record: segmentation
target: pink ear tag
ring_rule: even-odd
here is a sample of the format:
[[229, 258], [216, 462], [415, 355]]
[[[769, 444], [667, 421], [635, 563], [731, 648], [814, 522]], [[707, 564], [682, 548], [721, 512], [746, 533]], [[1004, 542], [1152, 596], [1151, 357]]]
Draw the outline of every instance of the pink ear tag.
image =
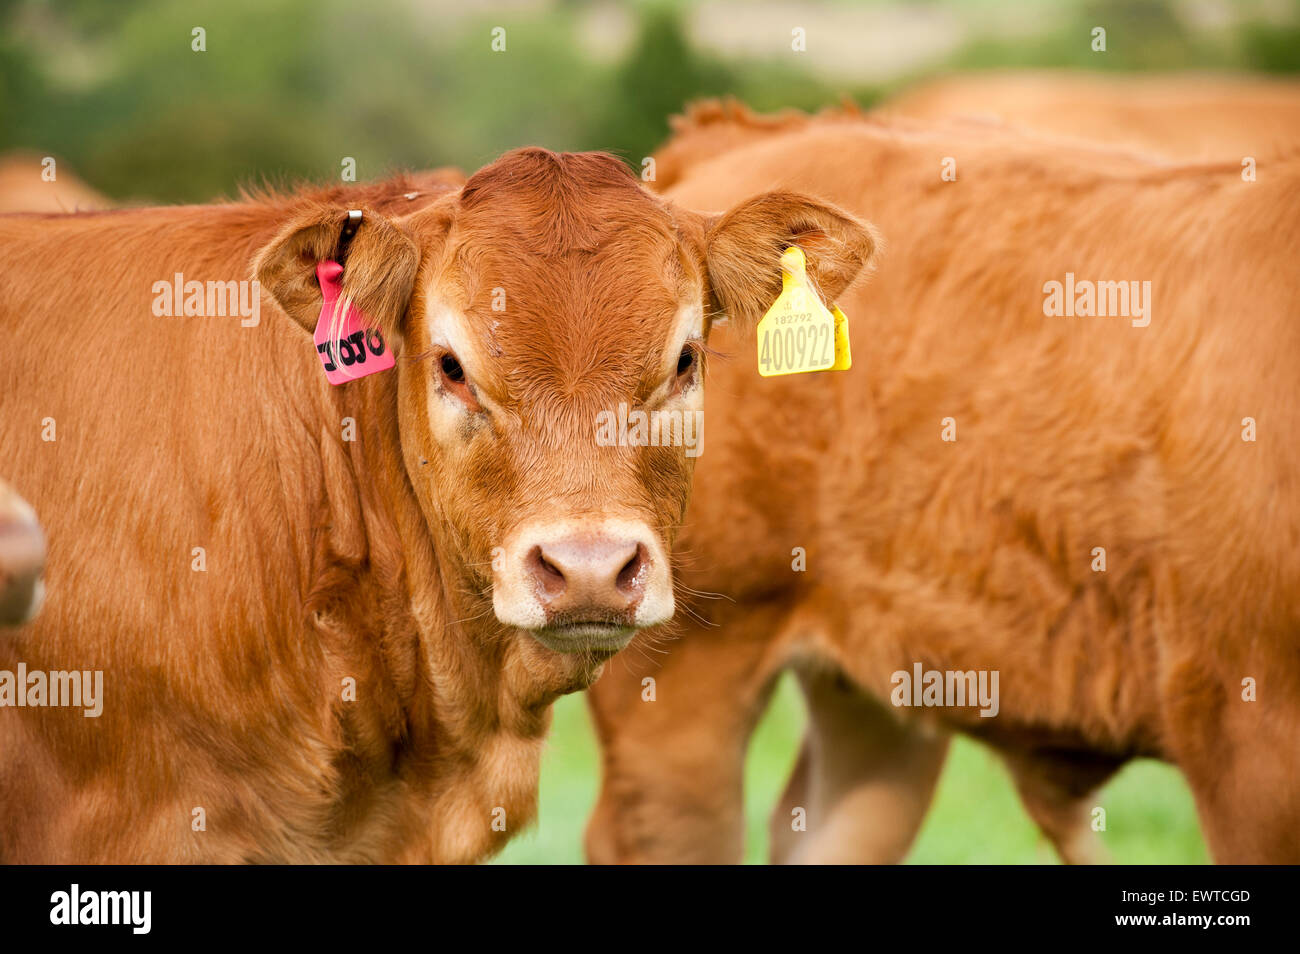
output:
[[317, 264], [316, 271], [323, 297], [323, 307], [313, 337], [328, 380], [333, 385], [340, 385], [367, 375], [394, 368], [395, 360], [378, 328], [370, 327], [367, 318], [355, 308], [348, 308], [345, 314], [337, 314], [342, 307], [340, 279], [344, 269], [338, 262], [331, 260]]

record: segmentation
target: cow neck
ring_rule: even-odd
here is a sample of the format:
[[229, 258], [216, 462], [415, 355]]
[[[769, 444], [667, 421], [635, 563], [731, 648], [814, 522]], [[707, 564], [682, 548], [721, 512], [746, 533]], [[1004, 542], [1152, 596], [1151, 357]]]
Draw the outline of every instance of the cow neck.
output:
[[[397, 421], [397, 374], [381, 374], [324, 392], [320, 409], [321, 455], [327, 512], [317, 577], [321, 585], [337, 587], [322, 600], [333, 607], [331, 617], [346, 619], [349, 639], [365, 641], [363, 649], [396, 705], [393, 711], [413, 758], [450, 748], [469, 753], [481, 751], [494, 734], [539, 739], [549, 724], [549, 706], [559, 695], [586, 687], [600, 671], [585, 659], [550, 653], [525, 635], [501, 627], [492, 611], [490, 597], [465, 574], [449, 538], [434, 530], [421, 507], [403, 460]], [[348, 417], [356, 423], [355, 441], [339, 440], [339, 422]]]

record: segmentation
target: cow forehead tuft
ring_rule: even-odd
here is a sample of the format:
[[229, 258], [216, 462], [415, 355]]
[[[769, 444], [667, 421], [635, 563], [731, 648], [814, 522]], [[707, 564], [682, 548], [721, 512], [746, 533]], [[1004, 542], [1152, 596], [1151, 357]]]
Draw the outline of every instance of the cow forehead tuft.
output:
[[516, 150], [473, 175], [462, 191], [457, 226], [469, 241], [489, 241], [496, 247], [513, 252], [550, 256], [579, 252], [595, 253], [615, 241], [626, 229], [635, 228], [649, 241], [673, 240], [672, 220], [662, 202], [643, 189], [627, 167], [615, 157], [599, 153], [553, 153], [538, 149]]
[[598, 152], [576, 153], [555, 153], [534, 146], [506, 152], [501, 158], [476, 172], [466, 183], [462, 191], [461, 208], [469, 211], [506, 193], [533, 192], [553, 195], [566, 189], [575, 188], [626, 190], [638, 192], [648, 198], [627, 166], [613, 155]]

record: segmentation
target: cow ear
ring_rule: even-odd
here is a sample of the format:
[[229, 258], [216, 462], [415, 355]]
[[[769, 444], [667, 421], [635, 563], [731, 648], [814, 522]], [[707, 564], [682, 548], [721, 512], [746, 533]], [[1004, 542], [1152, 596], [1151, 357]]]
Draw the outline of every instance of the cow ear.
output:
[[833, 303], [860, 274], [871, 268], [880, 241], [874, 227], [824, 201], [789, 192], [769, 192], [746, 201], [712, 221], [705, 234], [705, 256], [712, 292], [718, 309], [737, 322], [756, 323], [777, 298], [782, 288], [780, 258], [785, 249], [795, 244], [805, 252], [808, 278], [826, 303]]
[[293, 320], [313, 334], [322, 309], [322, 295], [315, 268], [320, 262], [333, 260], [343, 263], [342, 294], [390, 340], [399, 340], [400, 327], [411, 297], [419, 262], [419, 249], [410, 235], [391, 220], [373, 211], [332, 208], [303, 213], [287, 223], [278, 235], [256, 255], [253, 268], [260, 285]]

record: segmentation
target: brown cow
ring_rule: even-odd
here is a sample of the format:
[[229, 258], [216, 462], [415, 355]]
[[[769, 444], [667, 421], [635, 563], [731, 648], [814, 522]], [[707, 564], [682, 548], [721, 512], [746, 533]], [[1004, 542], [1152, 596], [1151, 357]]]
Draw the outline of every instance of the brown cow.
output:
[[48, 158], [21, 152], [0, 156], [0, 212], [67, 212], [100, 210], [108, 208], [112, 203], [68, 171], [48, 164]]
[[15, 625], [29, 621], [39, 609], [43, 596], [42, 572], [45, 558], [45, 543], [42, 531], [32, 508], [5, 481], [0, 481], [0, 625]]
[[[1099, 140], [1169, 157], [1269, 155], [1292, 148], [1300, 121], [1300, 83], [1257, 77], [1192, 74], [1125, 76], [1046, 71], [972, 74], [929, 81], [889, 100], [873, 112], [876, 116], [908, 115], [932, 118], [958, 116], [996, 123], [1001, 120], [1067, 136]], [[774, 115], [756, 114], [738, 101], [699, 101], [671, 121], [675, 134], [656, 154], [660, 190], [677, 181], [693, 166], [740, 146], [814, 124], [856, 123], [864, 114], [852, 104], [822, 110], [815, 118], [791, 109]], [[894, 817], [924, 810], [926, 802], [912, 802], [885, 809], [876, 801], [856, 824], [857, 842], [841, 844], [842, 857], [865, 861], [895, 860], [911, 841], [898, 842]], [[1097, 845], [1082, 828], [1069, 834], [1065, 820], [1079, 817], [1037, 785], [1021, 792], [1033, 815], [1049, 830], [1069, 861], [1098, 859]], [[836, 745], [862, 748], [880, 744], [862, 725], [879, 726], [851, 709], [843, 731], [854, 739], [841, 739]], [[772, 818], [777, 850], [787, 826], [782, 810]], [[795, 767], [798, 776], [806, 770], [806, 758]], [[805, 678], [805, 694], [817, 691]]]
[[[825, 288], [844, 289], [872, 254], [870, 230], [825, 204], [785, 193], [759, 195], [717, 220], [651, 196], [615, 158], [531, 149], [510, 153], [456, 188], [427, 193], [400, 182], [364, 190], [332, 189], [216, 206], [146, 209], [80, 216], [0, 216], [0, 323], [8, 346], [0, 367], [0, 439], [9, 469], [43, 515], [50, 539], [49, 600], [37, 622], [0, 639], [0, 694], [18, 671], [61, 674], [64, 703], [74, 674], [84, 711], [41, 704], [0, 709], [0, 857], [7, 861], [472, 861], [496, 850], [534, 815], [541, 742], [557, 695], [587, 686], [636, 631], [673, 615], [669, 548], [687, 502], [694, 457], [684, 445], [600, 441], [600, 416], [620, 406], [680, 416], [700, 407], [707, 317], [722, 309], [746, 321], [776, 280], [765, 264], [792, 240], [814, 245], [812, 267]], [[323, 352], [330, 365], [393, 349], [398, 367], [331, 388], [309, 336], [323, 307], [317, 265], [342, 260], [341, 292], [380, 332]], [[255, 275], [267, 296], [247, 298], [237, 281]]]
[[[762, 188], [806, 188], [877, 223], [886, 237], [885, 269], [867, 297], [859, 285], [839, 300], [854, 324], [854, 367], [849, 371], [764, 379], [756, 374], [752, 324], [718, 333], [712, 344], [735, 358], [715, 365], [707, 410], [714, 427], [679, 544], [681, 589], [727, 596], [689, 604], [700, 617], [665, 654], [626, 653], [589, 695], [603, 749], [604, 785], [587, 837], [593, 861], [738, 861], [742, 845], [741, 777], [748, 736], [780, 671], [795, 668], [808, 696], [811, 722], [799, 763], [772, 825], [776, 860], [895, 860], [906, 852], [926, 810], [952, 729], [989, 741], [1009, 761], [1028, 809], [1068, 860], [1082, 859], [1091, 793], [1131, 756], [1167, 758], [1185, 772], [1217, 861], [1300, 861], [1300, 462], [1290, 438], [1300, 424], [1300, 318], [1290, 250], [1300, 236], [1300, 163], [1294, 157], [1260, 164], [1258, 181], [1244, 181], [1240, 164], [1171, 164], [975, 123], [837, 121], [805, 124], [698, 165], [666, 195], [683, 205], [725, 207]], [[977, 707], [892, 706], [919, 663], [923, 672], [1000, 674], [997, 715], [985, 718]], [[1056, 286], [1072, 279], [1151, 284], [1132, 317], [1057, 317]], [[791, 831], [793, 807], [807, 810], [807, 832]], [[943, 181], [944, 157], [956, 158], [957, 181]]]
[[[1044, 71], [968, 73], [934, 80], [904, 90], [872, 110], [872, 114], [923, 119], [978, 118], [1069, 138], [1123, 145], [1155, 155], [1179, 160], [1273, 155], [1294, 143], [1300, 124], [1300, 82], [1255, 77], [1185, 74], [1132, 76]], [[685, 176], [693, 166], [739, 147], [810, 125], [855, 124], [864, 112], [852, 103], [823, 110], [814, 117], [792, 109], [773, 114], [757, 114], [733, 98], [692, 103], [683, 115], [670, 118], [673, 135], [655, 154], [655, 187], [664, 191]]]
[[[1293, 146], [1300, 119], [1300, 85], [1290, 81], [1255, 77], [1191, 74], [1127, 76], [1044, 71], [970, 74], [933, 80], [905, 91], [874, 110], [874, 116], [960, 117], [1030, 126], [1037, 130], [1117, 144], [1168, 157], [1269, 155]], [[656, 154], [660, 191], [681, 179], [692, 167], [733, 149], [812, 125], [854, 124], [865, 114], [852, 103], [823, 110], [814, 117], [791, 109], [772, 115], [757, 114], [735, 99], [698, 101], [670, 121], [675, 134]], [[927, 807], [931, 784], [922, 782], [923, 797], [885, 806], [874, 800], [854, 824], [856, 839], [840, 843], [840, 859], [870, 862], [899, 860], [912, 838], [898, 839], [897, 817], [910, 818]], [[1099, 860], [1102, 856], [1085, 828], [1071, 829], [1071, 822], [1080, 820], [1072, 793], [1058, 799], [1039, 785], [1022, 786], [1022, 798], [1069, 861]], [[872, 737], [891, 725], [867, 718], [857, 707], [846, 710], [836, 747], [867, 752], [887, 742]], [[787, 805], [772, 818], [774, 853], [780, 855], [787, 830]], [[806, 772], [806, 744], [790, 790]], [[805, 674], [802, 682], [806, 696], [818, 691]]]
[[1295, 142], [1300, 125], [1300, 83], [1290, 80], [1244, 76], [1200, 74], [1159, 74], [1127, 75], [1042, 71], [991, 72], [947, 76], [908, 89], [878, 107], [877, 113], [925, 119], [983, 117], [1067, 138], [1107, 142], [1181, 160], [1273, 155]]

